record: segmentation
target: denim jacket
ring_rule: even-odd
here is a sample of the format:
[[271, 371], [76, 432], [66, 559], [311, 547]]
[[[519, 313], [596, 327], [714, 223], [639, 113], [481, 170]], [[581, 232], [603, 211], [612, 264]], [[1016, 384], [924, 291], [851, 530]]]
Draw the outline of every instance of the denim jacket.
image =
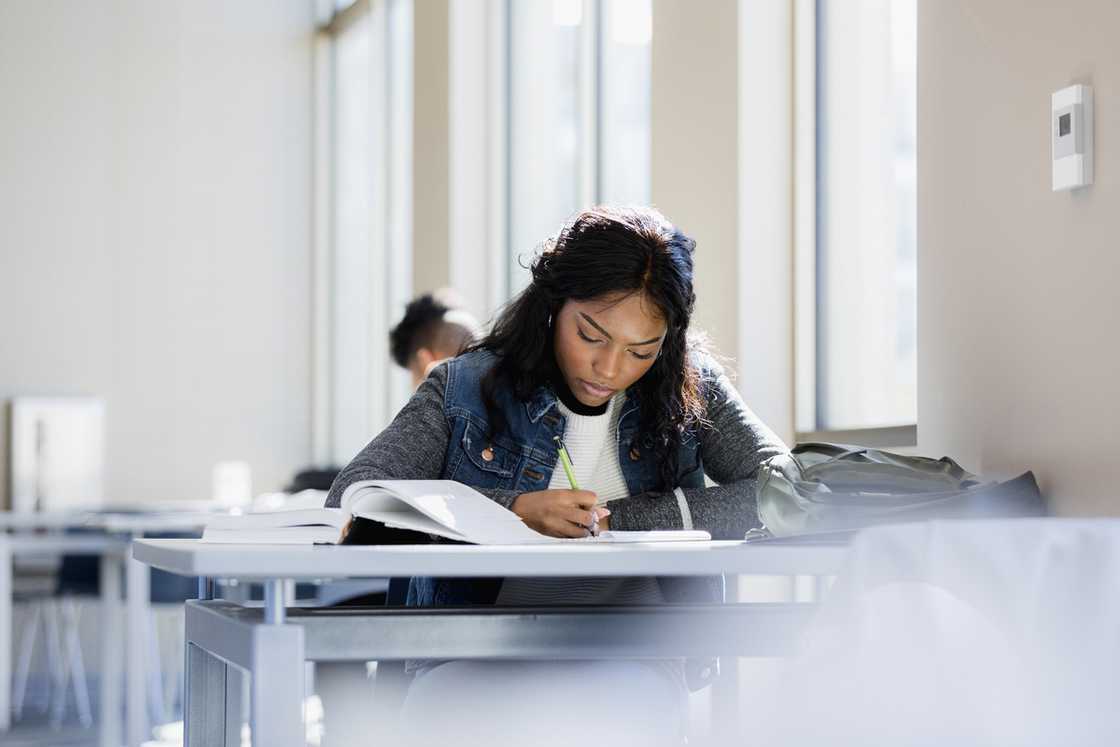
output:
[[[554, 392], [547, 385], [537, 389], [527, 403], [517, 399], [512, 391], [499, 387], [495, 395], [508, 429], [488, 441], [488, 417], [481, 393], [480, 381], [497, 361], [492, 353], [480, 351], [462, 355], [438, 366], [393, 421], [342, 470], [332, 486], [326, 505], [339, 505], [342, 492], [354, 481], [376, 479], [451, 479], [472, 486], [508, 509], [520, 493], [547, 489], [558, 460], [553, 437], [564, 434], [566, 423]], [[709, 530], [715, 538], [741, 538], [746, 530], [759, 525], [755, 497], [755, 474], [759, 464], [778, 454], [789, 453], [785, 445], [750, 412], [717, 364], [706, 359], [701, 367], [702, 387], [708, 418], [703, 427], [686, 433], [679, 448], [676, 491], [658, 491], [659, 473], [650, 438], [638, 436], [641, 405], [632, 387], [622, 405], [618, 427], [618, 461], [631, 497], [610, 501], [612, 530], [693, 528]], [[440, 579], [423, 577], [410, 579], [408, 606], [494, 604], [501, 587], [502, 579]], [[719, 577], [661, 577], [657, 579], [666, 603], [709, 603], [723, 601], [723, 580]], [[702, 686], [715, 670], [710, 664], [693, 662], [685, 668], [690, 687]], [[721, 484], [705, 487], [705, 473]]]
[[[527, 403], [518, 401], [510, 390], [500, 389], [496, 394], [497, 403], [506, 418], [508, 429], [492, 440], [487, 440], [488, 420], [480, 389], [481, 378], [496, 362], [490, 353], [474, 353], [454, 359], [448, 365], [443, 405], [451, 430], [442, 477], [485, 490], [511, 491], [517, 494], [548, 489], [558, 459], [554, 437], [565, 435], [566, 419], [557, 406], [558, 398], [549, 387], [541, 386]], [[617, 445], [619, 464], [631, 496], [651, 491], [658, 483], [658, 465], [653, 455], [652, 442], [634, 443], [640, 414], [637, 400], [632, 390], [628, 391], [619, 416]], [[493, 603], [500, 587], [500, 579], [477, 580], [414, 578], [410, 584], [408, 600], [409, 606], [433, 606]], [[695, 579], [668, 577], [659, 579], [666, 602], [699, 601], [715, 602], [723, 599], [722, 578]], [[697, 438], [687, 436], [679, 450], [678, 486], [702, 489], [704, 478]]]

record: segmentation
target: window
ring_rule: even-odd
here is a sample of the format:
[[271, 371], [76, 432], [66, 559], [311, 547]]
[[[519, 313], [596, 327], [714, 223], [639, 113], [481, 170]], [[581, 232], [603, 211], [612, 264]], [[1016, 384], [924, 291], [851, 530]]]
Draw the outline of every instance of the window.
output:
[[650, 0], [606, 0], [603, 4], [603, 32], [601, 36], [601, 94], [599, 98], [599, 201], [616, 204], [646, 204], [650, 203], [651, 103], [651, 65], [652, 9]]
[[916, 415], [916, 0], [856, 0], [839, 4], [818, 0], [806, 4], [814, 32], [797, 36], [813, 42], [798, 45], [798, 66], [807, 65], [815, 74], [799, 77], [798, 86], [812, 85], [815, 126], [810, 144], [799, 138], [799, 148], [812, 153], [816, 189], [809, 192], [813, 210], [798, 205], [799, 222], [814, 221], [805, 234], [816, 238], [807, 246], [801, 241], [796, 272], [812, 276], [812, 293], [799, 295], [797, 426], [801, 433], [914, 426]]
[[518, 293], [529, 281], [526, 265], [541, 240], [552, 234], [578, 210], [597, 203], [645, 203], [649, 202], [650, 146], [650, 82], [651, 0], [519, 0], [508, 4], [508, 216], [509, 296]]
[[582, 0], [521, 0], [509, 4], [510, 21], [509, 82], [509, 157], [510, 171], [508, 205], [511, 258], [509, 286], [512, 295], [528, 284], [528, 274], [521, 266], [539, 241], [554, 232], [562, 220], [576, 211], [584, 199], [580, 192], [580, 152], [591, 147], [580, 127], [586, 101], [580, 98], [581, 46], [589, 22], [584, 21]]
[[351, 3], [339, 2], [321, 31], [319, 74], [317, 159], [325, 165], [317, 179], [317, 210], [316, 283], [316, 421], [314, 451], [318, 462], [347, 463], [391, 418], [410, 392], [406, 373], [394, 366], [388, 352], [387, 334], [411, 287], [410, 215], [411, 51], [411, 4], [403, 0], [361, 0]]

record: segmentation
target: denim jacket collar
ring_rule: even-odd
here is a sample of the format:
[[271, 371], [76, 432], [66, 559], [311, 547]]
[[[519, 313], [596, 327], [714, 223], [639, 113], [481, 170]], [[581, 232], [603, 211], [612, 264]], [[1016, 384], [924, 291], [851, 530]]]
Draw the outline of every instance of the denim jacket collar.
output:
[[530, 398], [525, 404], [526, 409], [530, 422], [535, 423], [539, 421], [550, 409], [556, 406], [558, 399], [556, 395], [550, 387], [543, 385], [538, 387]]
[[[524, 403], [529, 420], [533, 423], [537, 422], [551, 409], [556, 406], [559, 400], [552, 388], [542, 384], [534, 392], [528, 401]], [[627, 390], [620, 417], [620, 421], [625, 419], [630, 413], [638, 410], [637, 386], [632, 386]]]

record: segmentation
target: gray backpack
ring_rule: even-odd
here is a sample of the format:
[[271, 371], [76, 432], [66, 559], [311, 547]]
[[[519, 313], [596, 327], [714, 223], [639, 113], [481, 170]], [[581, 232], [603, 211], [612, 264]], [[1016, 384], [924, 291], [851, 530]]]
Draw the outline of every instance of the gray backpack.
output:
[[810, 442], [797, 445], [790, 454], [774, 457], [761, 466], [757, 509], [767, 532], [776, 537], [852, 530], [876, 524], [908, 522], [934, 518], [1012, 517], [1045, 515], [1045, 506], [1032, 472], [1004, 482], [983, 481], [946, 456], [939, 459], [904, 455], [852, 445]]

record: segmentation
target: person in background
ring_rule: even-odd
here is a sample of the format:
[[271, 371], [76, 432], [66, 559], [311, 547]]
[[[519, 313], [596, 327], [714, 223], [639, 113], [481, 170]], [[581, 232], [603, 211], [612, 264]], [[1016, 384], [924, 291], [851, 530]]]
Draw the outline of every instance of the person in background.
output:
[[477, 319], [463, 308], [461, 300], [454, 291], [445, 288], [416, 297], [407, 305], [404, 317], [389, 333], [391, 355], [398, 365], [410, 371], [414, 387], [418, 387], [436, 365], [446, 359], [454, 357], [475, 342], [480, 329]]

